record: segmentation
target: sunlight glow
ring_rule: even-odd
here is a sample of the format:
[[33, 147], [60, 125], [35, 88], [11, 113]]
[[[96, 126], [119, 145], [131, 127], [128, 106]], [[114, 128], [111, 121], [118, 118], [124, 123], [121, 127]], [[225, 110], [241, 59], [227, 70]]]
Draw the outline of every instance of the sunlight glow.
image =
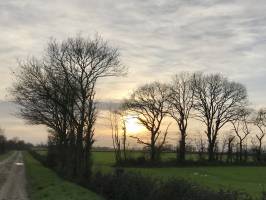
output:
[[140, 124], [139, 123], [136, 117], [132, 116], [133, 115], [129, 115], [127, 116], [126, 117], [126, 128], [128, 132], [128, 133], [132, 133], [134, 134], [142, 132], [144, 129], [144, 127]]

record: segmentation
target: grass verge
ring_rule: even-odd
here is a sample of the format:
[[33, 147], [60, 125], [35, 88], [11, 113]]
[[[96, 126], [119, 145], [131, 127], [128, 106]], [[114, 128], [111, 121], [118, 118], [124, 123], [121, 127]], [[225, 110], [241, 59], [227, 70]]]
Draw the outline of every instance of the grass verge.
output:
[[3, 154], [0, 154], [0, 161], [4, 160], [9, 157], [13, 152], [14, 154], [14, 151], [8, 151]]
[[39, 162], [32, 157], [28, 152], [25, 152], [24, 155], [26, 170], [27, 177], [28, 181], [28, 190], [29, 196], [31, 200], [89, 200], [87, 199], [94, 200], [103, 200], [103, 198], [92, 192], [75, 184], [65, 180], [59, 177], [56, 173], [49, 169], [45, 167]]

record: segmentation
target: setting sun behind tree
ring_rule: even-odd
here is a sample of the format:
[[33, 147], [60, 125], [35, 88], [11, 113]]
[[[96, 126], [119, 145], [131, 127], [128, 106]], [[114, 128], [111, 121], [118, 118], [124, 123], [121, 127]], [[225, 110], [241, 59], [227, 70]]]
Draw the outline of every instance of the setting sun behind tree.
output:
[[126, 128], [129, 134], [136, 134], [140, 133], [144, 131], [144, 127], [139, 123], [137, 118], [136, 117], [136, 116], [131, 115], [127, 115], [125, 118], [126, 124]]

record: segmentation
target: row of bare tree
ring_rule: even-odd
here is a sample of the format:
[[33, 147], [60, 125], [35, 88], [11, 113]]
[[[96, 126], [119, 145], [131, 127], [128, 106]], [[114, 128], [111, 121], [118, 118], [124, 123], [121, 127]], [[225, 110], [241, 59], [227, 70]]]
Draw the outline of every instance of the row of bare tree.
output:
[[20, 69], [16, 74], [16, 81], [12, 90], [14, 100], [20, 107], [20, 115], [30, 123], [46, 125], [49, 129], [50, 133], [49, 138], [48, 160], [51, 165], [57, 168], [60, 172], [79, 179], [90, 177], [91, 161], [91, 150], [94, 139], [94, 128], [97, 114], [95, 98], [97, 81], [102, 78], [107, 77], [123, 75], [126, 71], [125, 67], [121, 65], [117, 49], [111, 47], [98, 36], [93, 39], [78, 36], [61, 42], [53, 40], [49, 43], [44, 55], [39, 59], [33, 58], [20, 63]]
[[[178, 134], [180, 138], [178, 146], [178, 150], [177, 154], [180, 161], [184, 161], [186, 153], [186, 139], [188, 134], [187, 130], [190, 117], [202, 122], [208, 142], [208, 159], [212, 162], [215, 158], [215, 149], [217, 148], [218, 136], [221, 129], [227, 125], [232, 125], [235, 135], [239, 140], [239, 146], [240, 160], [242, 160], [243, 150], [243, 143], [247, 138], [251, 131], [255, 131], [259, 144], [258, 151], [261, 155], [262, 141], [265, 135], [266, 121], [266, 110], [262, 109], [255, 113], [248, 108], [247, 93], [246, 88], [242, 84], [231, 81], [219, 74], [186, 73], [182, 73], [177, 75], [172, 79], [171, 83], [167, 84], [156, 82], [144, 85], [135, 90], [129, 99], [124, 102], [122, 108], [136, 117], [143, 126], [148, 130], [150, 138], [147, 142], [139, 137], [133, 136], [140, 144], [144, 144], [149, 149], [151, 161], [155, 161], [162, 149], [166, 141], [170, 123], [165, 130], [162, 130], [162, 124], [164, 119], [168, 116], [172, 117], [178, 126]], [[251, 130], [253, 125], [259, 129], [257, 130]]]
[[[117, 49], [111, 47], [99, 37], [88, 39], [78, 36], [61, 42], [54, 40], [50, 41], [43, 56], [39, 59], [33, 58], [20, 63], [20, 70], [15, 73], [16, 80], [12, 89], [14, 100], [20, 107], [20, 115], [30, 123], [46, 125], [50, 132], [48, 157], [52, 165], [57, 168], [63, 173], [79, 179], [89, 177], [91, 166], [91, 150], [94, 139], [94, 130], [97, 113], [95, 97], [96, 93], [96, 85], [99, 79], [115, 76], [120, 76], [126, 73], [126, 68], [121, 65]], [[156, 160], [166, 141], [169, 125], [162, 131], [162, 123], [167, 116], [171, 116], [176, 122], [179, 128], [180, 135], [179, 150], [180, 161], [185, 160], [186, 150], [187, 127], [190, 118], [195, 118], [199, 120], [206, 126], [205, 131], [208, 141], [209, 160], [213, 160], [217, 138], [221, 128], [227, 124], [234, 123], [236, 131], [238, 129], [237, 120], [242, 119], [240, 126], [242, 127], [244, 116], [242, 111], [246, 109], [247, 101], [247, 94], [246, 89], [243, 85], [233, 82], [218, 74], [207, 75], [199, 73], [183, 73], [174, 77], [171, 84], [164, 84], [156, 82], [142, 86], [133, 92], [130, 98], [123, 103], [123, 112], [131, 112], [150, 133], [150, 140], [146, 141], [135, 137], [139, 143], [145, 144], [149, 148], [151, 160]], [[112, 118], [113, 141], [114, 145], [124, 150], [123, 156], [126, 160], [126, 125], [123, 121], [123, 136], [121, 140], [117, 131], [117, 115]], [[254, 123], [263, 132], [263, 136], [257, 135], [262, 140], [264, 136], [265, 118], [265, 112], [261, 112], [261, 122]], [[250, 131], [245, 127], [240, 130]]]

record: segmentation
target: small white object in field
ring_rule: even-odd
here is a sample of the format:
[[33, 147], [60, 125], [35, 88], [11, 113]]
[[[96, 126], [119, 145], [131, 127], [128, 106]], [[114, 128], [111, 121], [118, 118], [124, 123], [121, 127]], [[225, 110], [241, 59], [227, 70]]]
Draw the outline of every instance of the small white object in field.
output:
[[197, 172], [192, 173], [195, 175], [199, 175], [199, 173]]
[[14, 164], [18, 166], [23, 166], [24, 164], [25, 163], [18, 162]]

